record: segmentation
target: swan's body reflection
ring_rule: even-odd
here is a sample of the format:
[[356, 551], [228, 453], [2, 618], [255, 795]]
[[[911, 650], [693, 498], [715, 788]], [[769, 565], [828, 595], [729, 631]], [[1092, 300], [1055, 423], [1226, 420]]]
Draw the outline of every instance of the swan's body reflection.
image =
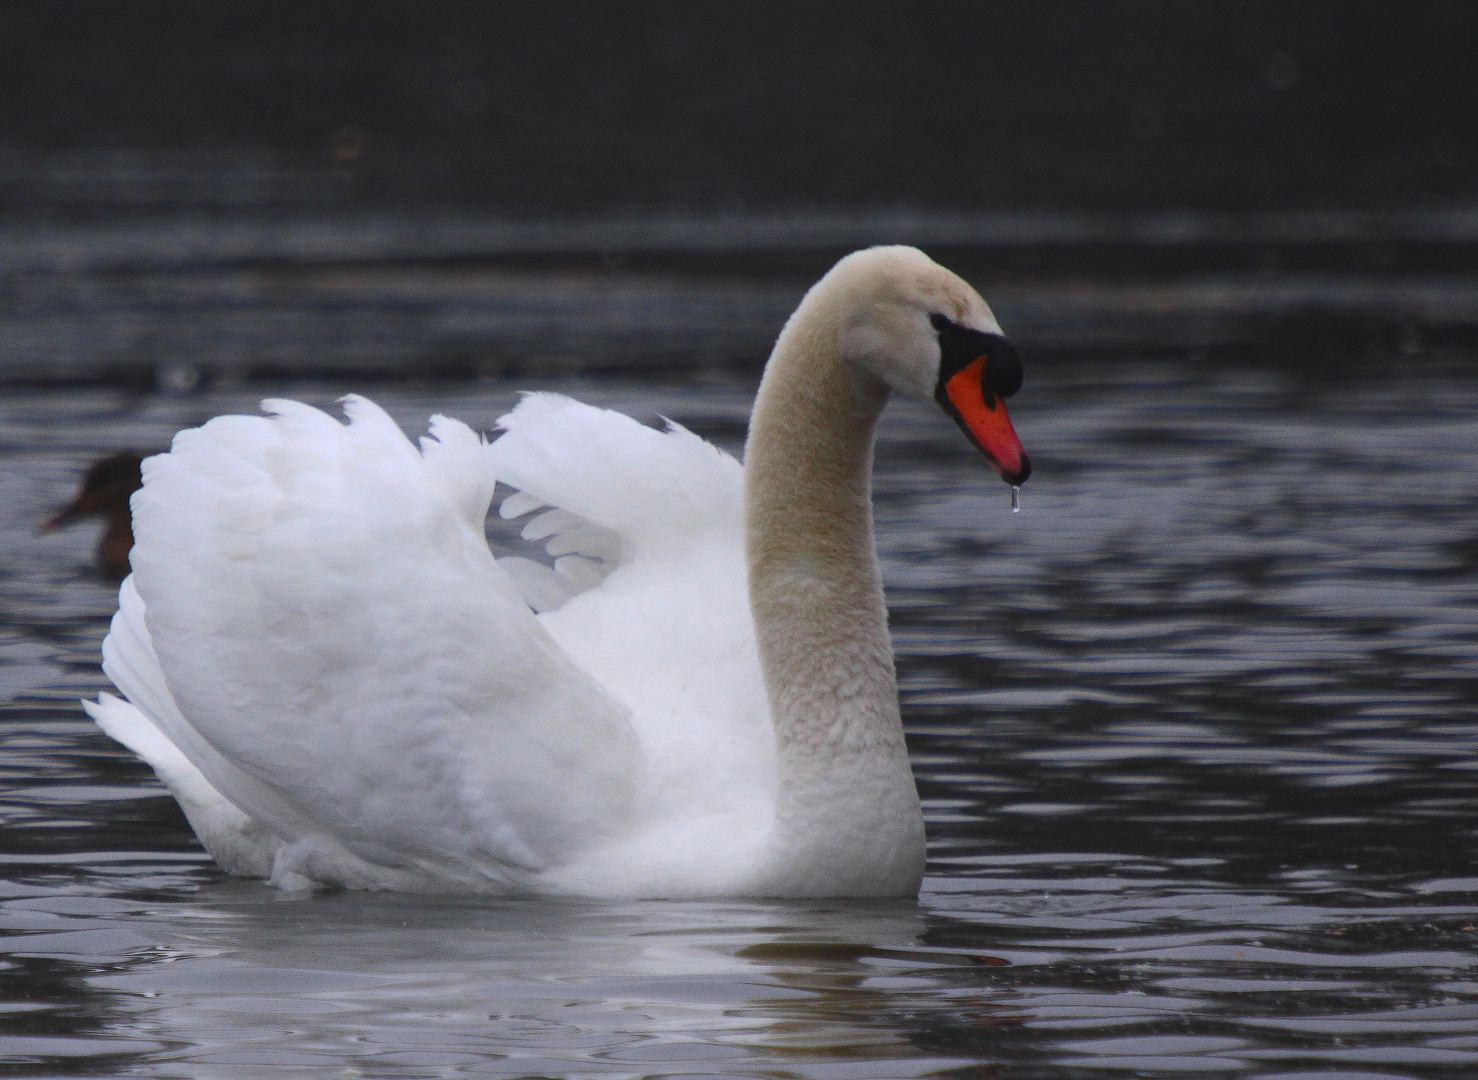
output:
[[[667, 1062], [709, 1073], [852, 1062], [887, 1062], [886, 1076], [915, 1075], [966, 1062], [929, 1055], [915, 1037], [924, 1018], [900, 1010], [899, 981], [929, 980], [942, 970], [988, 986], [989, 977], [968, 954], [925, 948], [926, 915], [914, 902], [746, 902], [589, 904], [513, 901], [495, 903], [346, 894], [281, 901], [262, 886], [230, 883], [208, 889], [197, 901], [152, 914], [149, 925], [166, 952], [159, 961], [93, 980], [99, 988], [122, 992], [135, 1009], [130, 1027], [156, 1041], [187, 1044], [192, 1076], [252, 1064], [322, 1068], [325, 1076], [353, 1066], [381, 1076], [389, 1067], [459, 1065], [477, 1075], [565, 1074]], [[951, 994], [954, 1023], [973, 1010]]]

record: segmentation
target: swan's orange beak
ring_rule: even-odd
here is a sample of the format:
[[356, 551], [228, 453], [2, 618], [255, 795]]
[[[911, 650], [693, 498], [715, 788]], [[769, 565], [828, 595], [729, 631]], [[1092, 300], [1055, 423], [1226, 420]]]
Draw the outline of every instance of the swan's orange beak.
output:
[[991, 463], [1006, 483], [1019, 487], [1031, 474], [1032, 466], [1012, 426], [1003, 398], [990, 389], [986, 369], [987, 358], [980, 355], [940, 384], [938, 396], [940, 402], [974, 444]]

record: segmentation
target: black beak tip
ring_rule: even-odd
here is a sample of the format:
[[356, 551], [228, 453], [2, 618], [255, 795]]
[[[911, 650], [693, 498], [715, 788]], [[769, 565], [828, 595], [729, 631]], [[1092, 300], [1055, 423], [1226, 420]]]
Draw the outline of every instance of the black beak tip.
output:
[[1022, 452], [1018, 470], [1014, 473], [1002, 473], [1003, 479], [1012, 486], [1019, 487], [1032, 475], [1032, 465], [1028, 456]]

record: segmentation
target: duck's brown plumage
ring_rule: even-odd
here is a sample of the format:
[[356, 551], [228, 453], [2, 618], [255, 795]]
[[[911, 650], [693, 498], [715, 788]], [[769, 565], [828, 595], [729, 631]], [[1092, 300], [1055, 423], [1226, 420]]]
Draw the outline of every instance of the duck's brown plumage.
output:
[[43, 524], [40, 531], [49, 531], [66, 526], [83, 517], [102, 514], [107, 525], [98, 543], [97, 556], [100, 567], [108, 574], [121, 577], [129, 573], [129, 555], [134, 543], [130, 506], [130, 496], [141, 487], [141, 455], [128, 451], [111, 455], [94, 463], [83, 476], [76, 499]]

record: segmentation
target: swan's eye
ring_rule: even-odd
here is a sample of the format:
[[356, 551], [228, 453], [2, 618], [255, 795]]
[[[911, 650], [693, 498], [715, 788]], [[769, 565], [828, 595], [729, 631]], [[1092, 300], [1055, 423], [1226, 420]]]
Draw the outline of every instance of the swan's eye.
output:
[[1010, 397], [1020, 389], [1023, 379], [1022, 363], [1014, 346], [1002, 336], [963, 327], [942, 315], [932, 314], [929, 319], [938, 334], [941, 352], [940, 385], [975, 361], [982, 360], [981, 389], [986, 396]]

